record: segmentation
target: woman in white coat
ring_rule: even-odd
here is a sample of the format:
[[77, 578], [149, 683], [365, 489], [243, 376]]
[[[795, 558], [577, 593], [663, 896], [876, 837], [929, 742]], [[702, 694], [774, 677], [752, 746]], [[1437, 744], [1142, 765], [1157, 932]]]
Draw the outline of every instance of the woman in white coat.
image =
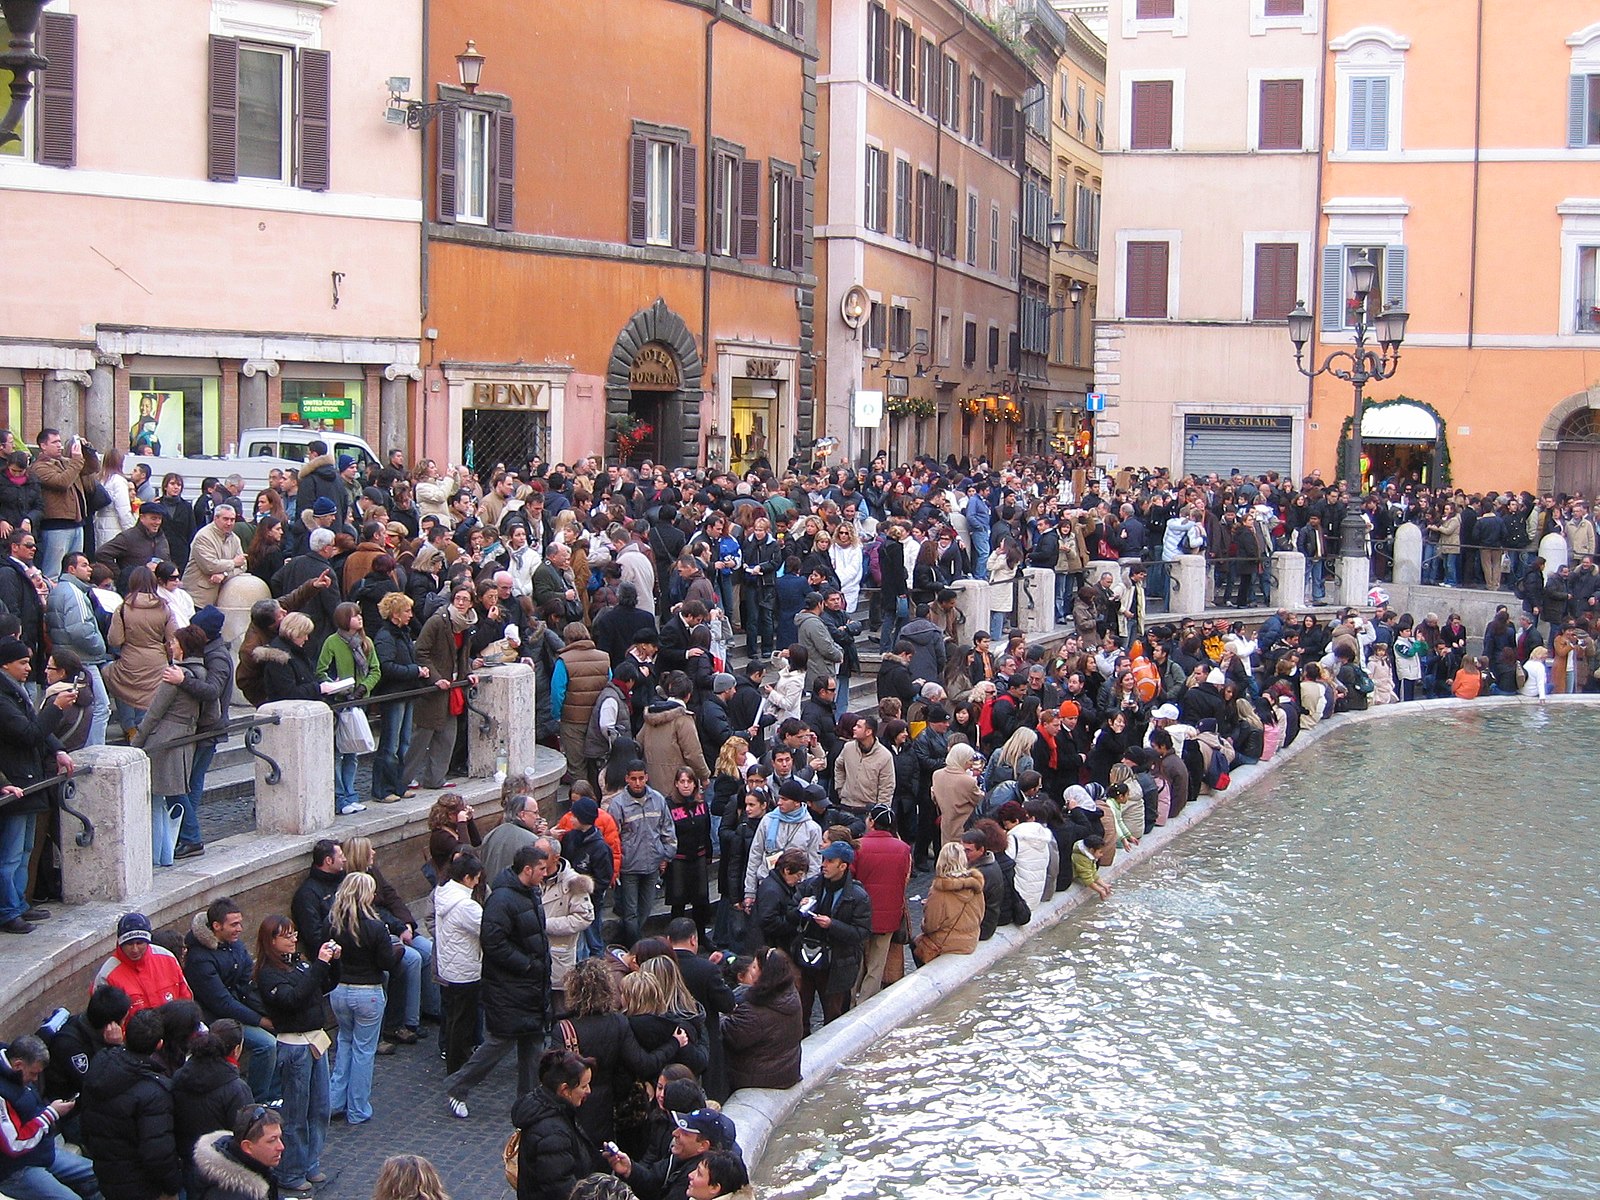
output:
[[1051, 830], [1031, 818], [1022, 804], [1009, 800], [998, 810], [997, 819], [1008, 838], [1008, 852], [1015, 864], [1015, 886], [1017, 894], [1031, 906], [1053, 898], [1059, 867], [1059, 849]]
[[864, 557], [862, 547], [854, 527], [849, 522], [841, 522], [835, 532], [829, 555], [844, 596], [846, 613], [853, 613], [859, 601], [864, 568]]

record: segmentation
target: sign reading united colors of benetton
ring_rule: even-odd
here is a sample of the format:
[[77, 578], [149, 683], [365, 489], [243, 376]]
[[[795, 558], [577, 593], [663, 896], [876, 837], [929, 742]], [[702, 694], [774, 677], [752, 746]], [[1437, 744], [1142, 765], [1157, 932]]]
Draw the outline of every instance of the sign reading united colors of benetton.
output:
[[1286, 416], [1228, 414], [1187, 414], [1184, 418], [1185, 430], [1255, 430], [1292, 431], [1294, 418]]
[[629, 381], [631, 389], [647, 391], [678, 391], [682, 385], [679, 364], [669, 349], [657, 343], [648, 343], [641, 347], [630, 368]]

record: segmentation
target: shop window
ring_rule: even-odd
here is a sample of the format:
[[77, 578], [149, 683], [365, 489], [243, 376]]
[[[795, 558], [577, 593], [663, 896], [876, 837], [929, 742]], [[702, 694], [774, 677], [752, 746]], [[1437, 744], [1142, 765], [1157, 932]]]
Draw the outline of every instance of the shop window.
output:
[[362, 427], [363, 382], [351, 380], [284, 380], [282, 386], [281, 423], [307, 426], [321, 430], [359, 435]]
[[242, 178], [282, 182], [310, 190], [323, 191], [330, 187], [331, 57], [327, 51], [276, 46], [214, 35], [210, 38], [208, 66], [208, 175], [214, 181], [235, 182]]
[[24, 390], [21, 385], [0, 385], [0, 420], [4, 420], [4, 428], [15, 434], [17, 443], [21, 446], [27, 439], [29, 433], [23, 430]]
[[128, 437], [128, 447], [131, 452], [175, 456], [215, 455], [220, 453], [220, 380], [216, 377], [191, 377], [132, 375], [129, 380], [129, 411], [133, 414]]
[[730, 426], [728, 441], [729, 467], [736, 475], [755, 469], [765, 461], [769, 467], [772, 454], [772, 441], [777, 425], [779, 385], [763, 381], [735, 378], [732, 382]]

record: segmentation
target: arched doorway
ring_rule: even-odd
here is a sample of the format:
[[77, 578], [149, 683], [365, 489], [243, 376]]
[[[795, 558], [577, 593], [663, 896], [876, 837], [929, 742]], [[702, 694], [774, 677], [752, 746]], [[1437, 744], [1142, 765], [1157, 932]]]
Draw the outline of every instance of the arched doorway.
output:
[[[671, 467], [699, 465], [703, 362], [694, 338], [683, 319], [659, 299], [650, 307], [635, 314], [622, 329], [613, 348], [607, 372], [606, 454], [636, 464], [647, 459]], [[617, 435], [631, 430], [629, 453], [622, 454]]]
[[1538, 488], [1541, 494], [1580, 494], [1593, 499], [1600, 491], [1600, 410], [1600, 387], [1570, 395], [1554, 407], [1541, 428], [1538, 445], [1539, 455]]
[[[1363, 487], [1372, 487], [1390, 483], [1435, 487], [1450, 484], [1449, 454], [1444, 427], [1441, 419], [1431, 406], [1403, 395], [1387, 401], [1366, 401], [1363, 406], [1362, 425]], [[1348, 416], [1343, 422], [1337, 450], [1341, 479], [1344, 474], [1351, 420]]]

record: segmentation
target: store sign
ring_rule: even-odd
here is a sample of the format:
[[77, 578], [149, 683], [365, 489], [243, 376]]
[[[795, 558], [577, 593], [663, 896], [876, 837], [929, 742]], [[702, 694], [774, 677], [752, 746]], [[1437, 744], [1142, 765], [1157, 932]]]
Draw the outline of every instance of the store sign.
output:
[[630, 368], [629, 381], [631, 389], [645, 391], [677, 391], [682, 387], [679, 364], [669, 349], [657, 343], [647, 343], [639, 351]]
[[310, 421], [351, 420], [354, 416], [352, 398], [345, 396], [305, 396], [299, 400], [299, 413], [303, 420]]
[[1185, 431], [1224, 430], [1292, 432], [1294, 419], [1288, 416], [1266, 416], [1231, 414], [1189, 414], [1184, 417]]
[[745, 378], [755, 379], [774, 380], [779, 378], [782, 365], [781, 360], [752, 358], [746, 360]]
[[884, 405], [884, 393], [880, 391], [856, 391], [853, 398], [854, 412], [854, 424], [856, 428], [874, 428], [880, 425], [883, 419]]
[[548, 411], [549, 401], [546, 384], [541, 382], [512, 383], [487, 381], [476, 381], [470, 384], [470, 398], [469, 407], [476, 409], [496, 409], [526, 411]]

